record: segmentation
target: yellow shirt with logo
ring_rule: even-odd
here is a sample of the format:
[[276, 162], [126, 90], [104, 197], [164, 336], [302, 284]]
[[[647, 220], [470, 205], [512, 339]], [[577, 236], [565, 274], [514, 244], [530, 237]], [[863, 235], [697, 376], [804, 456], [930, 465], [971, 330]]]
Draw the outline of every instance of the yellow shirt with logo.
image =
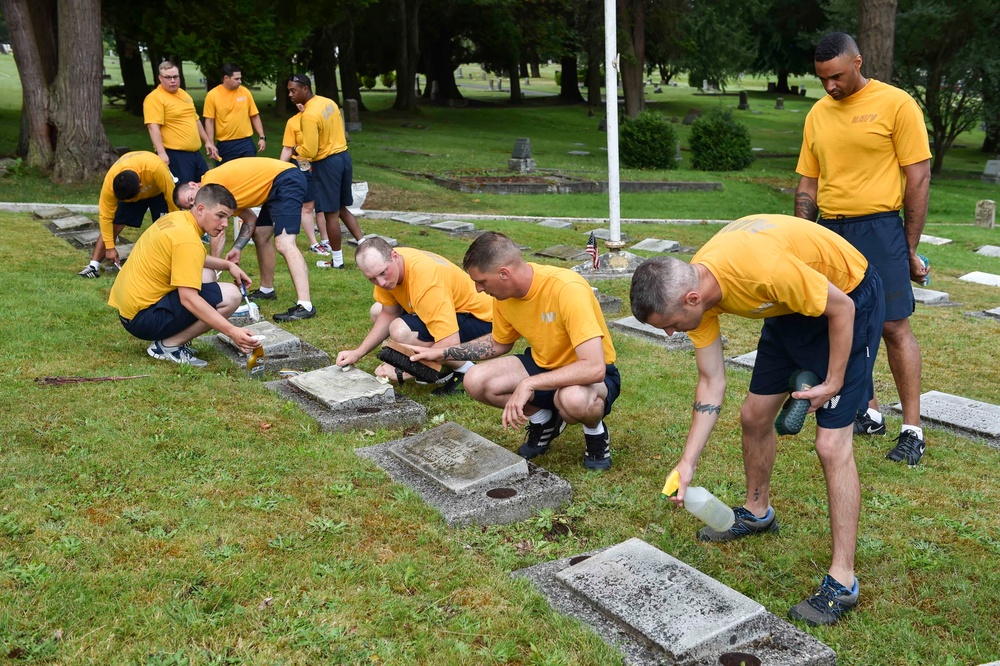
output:
[[296, 168], [294, 164], [267, 157], [245, 157], [225, 162], [221, 165], [208, 171], [202, 178], [201, 185], [219, 184], [227, 188], [236, 198], [237, 208], [241, 210], [262, 205], [267, 201], [275, 178], [286, 170]]
[[202, 276], [206, 255], [205, 247], [201, 239], [202, 232], [192, 214], [187, 211], [178, 211], [161, 217], [140, 237], [112, 287], [108, 303], [119, 310], [120, 316], [131, 320], [141, 311], [156, 303], [164, 296], [180, 287], [187, 287], [200, 290], [202, 286]]
[[700, 325], [688, 334], [696, 348], [707, 347], [720, 336], [719, 314], [727, 313], [753, 319], [768, 318], [794, 313], [818, 318], [826, 310], [829, 282], [845, 293], [853, 291], [863, 280], [868, 263], [862, 254], [840, 236], [817, 224], [791, 216], [774, 214], [748, 216], [730, 223], [709, 240], [692, 258], [691, 263], [703, 264], [718, 281], [722, 292], [722, 300], [703, 314]]
[[472, 279], [455, 264], [436, 254], [411, 248], [396, 248], [396, 252], [404, 259], [403, 281], [391, 291], [377, 286], [374, 289], [374, 299], [385, 306], [399, 305], [406, 313], [416, 314], [425, 325], [435, 341], [439, 341], [459, 331], [456, 313], [468, 313], [482, 321], [493, 321], [493, 299], [484, 293], [478, 293]]
[[203, 113], [203, 117], [214, 119], [215, 123], [215, 141], [225, 141], [246, 138], [252, 135], [251, 117], [259, 115], [259, 111], [250, 91], [242, 85], [231, 91], [220, 84], [206, 94]]
[[160, 84], [145, 98], [143, 106], [144, 124], [159, 124], [164, 148], [175, 150], [195, 152], [200, 150], [202, 146], [197, 123], [199, 117], [191, 97], [184, 89], [179, 89], [173, 94], [169, 93]]
[[127, 170], [135, 172], [139, 176], [140, 188], [138, 193], [135, 197], [123, 201], [133, 202], [163, 194], [167, 202], [169, 211], [176, 211], [177, 207], [173, 202], [174, 181], [167, 165], [154, 153], [147, 151], [133, 151], [123, 155], [112, 165], [104, 179], [99, 199], [99, 223], [102, 237], [107, 248], [114, 248], [113, 222], [119, 203], [113, 192], [113, 181], [122, 172]]
[[302, 112], [299, 112], [287, 120], [283, 135], [282, 144], [283, 147], [291, 147], [293, 148], [302, 144], [302, 135], [301, 124]]
[[817, 203], [824, 218], [849, 217], [901, 210], [905, 178], [901, 168], [929, 159], [931, 155], [923, 112], [910, 95], [899, 89], [871, 78], [863, 89], [842, 100], [835, 100], [827, 95], [815, 103], [806, 118], [801, 149], [796, 171], [805, 177], [818, 179]]
[[296, 145], [296, 154], [301, 157], [310, 161], [316, 161], [347, 150], [347, 143], [340, 109], [333, 100], [319, 96], [314, 96], [305, 104], [300, 121], [302, 135], [301, 142]]
[[502, 344], [514, 344], [522, 335], [531, 347], [533, 358], [540, 367], [550, 370], [566, 366], [578, 360], [574, 349], [581, 344], [596, 337], [601, 337], [606, 364], [615, 363], [616, 353], [599, 304], [593, 290], [583, 277], [568, 269], [532, 263], [528, 263], [534, 272], [531, 286], [524, 298], [511, 298], [503, 300], [493, 299], [493, 339]]

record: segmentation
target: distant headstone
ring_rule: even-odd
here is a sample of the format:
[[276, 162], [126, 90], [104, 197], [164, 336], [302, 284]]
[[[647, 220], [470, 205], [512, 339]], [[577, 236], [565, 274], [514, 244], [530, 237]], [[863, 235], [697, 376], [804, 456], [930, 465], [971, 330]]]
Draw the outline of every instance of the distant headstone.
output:
[[1000, 247], [991, 245], [984, 245], [976, 250], [976, 254], [984, 256], [997, 258], [1000, 257]]
[[495, 81], [492, 79], [490, 79], [489, 82], [489, 87], [490, 91], [494, 91], [494, 85]]
[[470, 222], [452, 221], [444, 221], [439, 223], [431, 224], [429, 228], [445, 231], [451, 233], [470, 232], [475, 230], [475, 225]]
[[950, 303], [950, 297], [948, 293], [939, 291], [932, 290], [914, 286], [912, 289], [914, 296], [915, 302], [925, 305], [944, 305]]
[[499, 78], [497, 82], [497, 91], [503, 92], [503, 79]]
[[91, 250], [101, 236], [99, 229], [90, 229], [69, 233], [65, 237], [70, 243], [82, 249]]
[[[384, 236], [372, 233], [374, 234], [367, 234], [362, 237], [362, 241], [373, 238], [379, 238], [386, 242], [391, 247], [398, 247], [398, 241], [394, 238]], [[350, 236], [347, 243], [353, 246], [357, 246], [360, 245], [359, 241]]]
[[627, 334], [638, 336], [665, 346], [669, 349], [687, 351], [693, 350], [694, 346], [687, 334], [679, 331], [670, 336], [663, 330], [641, 322], [633, 316], [611, 321], [609, 327]]
[[931, 245], [939, 246], [949, 244], [954, 242], [950, 239], [922, 234], [920, 237], [919, 242]]
[[[931, 391], [920, 395], [920, 413], [921, 419], [974, 437], [984, 439], [994, 448], [1000, 448], [1000, 406], [936, 391]], [[898, 403], [891, 407], [897, 412], [902, 410]]]
[[748, 94], [746, 91], [741, 91], [739, 94], [739, 99], [738, 110], [750, 110]]
[[653, 252], [674, 252], [680, 249], [680, 243], [676, 241], [650, 238], [647, 238], [632, 246], [629, 250], [635, 250]]
[[661, 86], [657, 85], [654, 88], [653, 93], [656, 94], [660, 94], [662, 93], [662, 89]]
[[994, 319], [1000, 320], [1000, 307], [999, 307], [984, 311], [985, 315]]
[[777, 87], [776, 82], [768, 81], [767, 84], [767, 92], [769, 93], [773, 93], [777, 92]]
[[68, 217], [62, 217], [53, 219], [50, 223], [50, 227], [55, 231], [69, 231], [91, 227], [95, 224], [93, 220], [83, 215], [72, 215]]
[[[611, 234], [609, 229], [601, 227], [603, 228], [597, 228], [583, 233], [583, 235], [588, 236], [593, 233], [596, 239], [606, 241], [611, 240]], [[627, 240], [627, 234], [620, 232], [620, 240], [624, 241]]]
[[790, 86], [790, 94], [795, 95], [799, 95], [799, 86], [797, 85], [792, 85], [794, 86]]
[[395, 215], [389, 219], [406, 224], [419, 226], [431, 224], [434, 218], [424, 215], [409, 213]]
[[431, 82], [431, 86], [430, 99], [435, 100], [439, 99], [440, 91], [439, 83], [435, 78], [435, 80]]
[[804, 86], [799, 89], [799, 96], [805, 97], [806, 95], [806, 89]]
[[675, 161], [682, 161], [683, 159], [681, 152], [681, 146], [678, 140], [675, 147], [675, 155], [674, 157]]
[[981, 200], [977, 202], [976, 208], [975, 221], [976, 226], [991, 229], [995, 227], [996, 207], [996, 203], [992, 200]]
[[984, 182], [994, 184], [1000, 183], [1000, 160], [987, 160], [981, 179]]
[[711, 88], [707, 79], [703, 79], [702, 90], [704, 92], [708, 92], [712, 89]]
[[784, 98], [782, 97], [777, 97], [776, 100], [775, 107], [773, 107], [777, 110], [784, 110]]
[[726, 359], [725, 363], [731, 367], [735, 367], [753, 370], [757, 355], [757, 350], [753, 350], [752, 352]]
[[463, 72], [461, 67], [458, 67], [456, 77], [459, 79], [465, 78], [463, 76]]
[[958, 279], [969, 282], [991, 286], [1000, 286], [1000, 275], [992, 274], [983, 272], [975, 271], [959, 277]]
[[342, 410], [373, 407], [394, 403], [394, 391], [390, 385], [379, 382], [372, 376], [358, 369], [352, 369], [346, 372], [338, 366], [330, 366], [288, 378], [288, 385], [331, 410]]
[[599, 121], [598, 131], [607, 132], [607, 119], [602, 117]]
[[345, 121], [345, 127], [348, 132], [358, 132], [362, 131], [362, 125], [360, 121], [357, 100], [351, 99], [344, 99]]
[[567, 154], [573, 156], [588, 156], [592, 154], [589, 151], [575, 150], [572, 151], [568, 151]]
[[530, 78], [525, 78], [524, 81], [524, 85], [529, 86], [530, 86]]
[[573, 223], [567, 220], [546, 219], [539, 223], [539, 227], [540, 226], [558, 229], [571, 228], [573, 227]]
[[534, 254], [541, 256], [555, 258], [572, 261], [580, 261], [590, 257], [582, 248], [563, 245], [557, 245], [539, 251]]
[[526, 159], [532, 157], [530, 138], [516, 138], [511, 157], [517, 159]]
[[64, 207], [53, 207], [35, 211], [33, 214], [36, 219], [43, 220], [53, 220], [64, 217], [72, 216], [73, 212]]
[[481, 75], [481, 80], [485, 81], [487, 80], [487, 76], [485, 72], [482, 72]]

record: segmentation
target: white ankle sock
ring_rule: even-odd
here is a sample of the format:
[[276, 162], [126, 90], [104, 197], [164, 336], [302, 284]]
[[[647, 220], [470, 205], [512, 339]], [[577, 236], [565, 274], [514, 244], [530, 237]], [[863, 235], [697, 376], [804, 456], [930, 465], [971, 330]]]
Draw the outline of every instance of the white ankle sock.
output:
[[548, 409], [540, 409], [533, 414], [529, 416], [529, 422], [536, 424], [543, 424], [547, 422], [552, 416], [552, 411]]
[[311, 311], [313, 308], [311, 301], [306, 301], [300, 300], [296, 303], [301, 306], [305, 309]]
[[344, 264], [343, 254], [343, 250], [332, 250], [332, 265], [337, 266]]
[[585, 435], [598, 435], [603, 434], [604, 430], [603, 420], [593, 428], [589, 427], [584, 424], [583, 429]]
[[260, 292], [266, 294], [273, 293], [275, 289], [273, 288], [275, 287], [264, 287], [262, 286], [258, 288]]
[[867, 415], [871, 418], [878, 423], [883, 423], [884, 419], [883, 414], [879, 410], [868, 408], [867, 411]]
[[922, 442], [924, 438], [923, 432], [921, 427], [911, 425], [903, 424], [901, 428], [901, 433], [908, 430], [913, 432]]
[[89, 263], [90, 266], [96, 269], [100, 268], [100, 264], [101, 265], [99, 261], [91, 260]]
[[472, 361], [468, 361], [460, 367], [454, 371], [461, 373], [465, 373], [475, 365]]

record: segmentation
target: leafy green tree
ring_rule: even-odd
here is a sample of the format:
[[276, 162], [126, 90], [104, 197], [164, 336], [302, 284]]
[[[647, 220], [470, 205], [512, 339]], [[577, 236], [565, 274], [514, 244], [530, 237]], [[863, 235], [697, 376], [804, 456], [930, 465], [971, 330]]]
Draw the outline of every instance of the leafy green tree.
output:
[[703, 79], [724, 86], [727, 80], [752, 67], [756, 49], [755, 40], [750, 28], [751, 17], [761, 12], [761, 0], [692, 0], [681, 24], [685, 38], [682, 43], [685, 52], [682, 62], [691, 80], [699, 85]]
[[815, 72], [813, 57], [815, 36], [825, 21], [825, 12], [819, 0], [767, 0], [762, 10], [751, 15], [751, 34], [755, 35], [756, 51], [752, 66], [752, 71], [763, 74], [775, 74], [777, 78], [777, 93], [789, 93], [788, 79], [790, 75], [801, 75]]

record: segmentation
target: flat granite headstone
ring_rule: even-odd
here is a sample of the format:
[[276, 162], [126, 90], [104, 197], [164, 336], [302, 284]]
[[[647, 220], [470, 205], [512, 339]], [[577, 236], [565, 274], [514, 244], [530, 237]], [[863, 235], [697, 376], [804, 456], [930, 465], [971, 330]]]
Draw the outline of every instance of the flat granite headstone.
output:
[[919, 242], [921, 243], [938, 246], [953, 243], [952, 239], [945, 238], [921, 234]]
[[445, 231], [451, 233], [470, 232], [475, 230], [475, 225], [469, 222], [453, 221], [444, 221], [439, 223], [431, 224], [429, 228]]
[[[920, 415], [923, 420], [970, 437], [984, 439], [991, 447], [1000, 449], [1000, 406], [936, 391], [931, 391], [920, 395]], [[897, 413], [902, 413], [901, 406], [898, 402], [890, 408]]]
[[372, 376], [356, 368], [346, 371], [337, 366], [330, 366], [288, 378], [289, 386], [333, 411], [373, 407], [394, 403], [394, 391], [391, 385], [381, 383]]
[[969, 282], [991, 286], [1000, 286], [1000, 275], [987, 273], [983, 272], [975, 271], [959, 277], [958, 279]]
[[[330, 366], [329, 354], [311, 345], [268, 321], [251, 322], [249, 315], [240, 316], [235, 313], [228, 319], [232, 324], [250, 329], [256, 334], [266, 336], [262, 343], [265, 355], [262, 361], [263, 375], [273, 377], [279, 374], [281, 370], [292, 370], [303, 373]], [[238, 366], [244, 369], [248, 358], [232, 342], [230, 338], [221, 333], [210, 337], [214, 340], [216, 348]]]
[[630, 316], [610, 322], [610, 328], [632, 335], [644, 338], [665, 346], [669, 349], [687, 351], [693, 350], [694, 346], [687, 334], [679, 331], [669, 336], [663, 330], [638, 321], [634, 316]]
[[77, 246], [82, 249], [91, 249], [101, 237], [100, 229], [92, 229], [90, 230], [80, 231], [72, 233], [66, 234], [65, 237], [70, 243]]
[[589, 156], [592, 154], [588, 151], [574, 150], [572, 151], [568, 151], [567, 154], [573, 156]]
[[587, 253], [580, 248], [562, 245], [557, 245], [535, 252], [536, 255], [573, 261], [580, 261], [589, 257]]
[[539, 226], [541, 226], [558, 229], [569, 228], [573, 227], [573, 223], [567, 220], [563, 220], [547, 219], [539, 223]]
[[53, 207], [35, 211], [33, 214], [36, 219], [43, 220], [53, 220], [74, 215], [71, 211], [64, 207]]
[[914, 286], [912, 289], [915, 301], [925, 305], [940, 305], [950, 303], [950, 298], [948, 293], [939, 291], [931, 290]]
[[436, 482], [444, 489], [459, 495], [468, 495], [528, 477], [527, 461], [520, 456], [454, 423], [447, 423], [434, 429], [402, 440], [389, 447], [389, 453], [415, 471]]
[[648, 238], [628, 248], [631, 250], [636, 250], [654, 252], [674, 252], [680, 249], [680, 243], [676, 241]]
[[[605, 228], [598, 228], [583, 233], [588, 237], [592, 233], [594, 234], [596, 239], [607, 241], [611, 239], [611, 233], [609, 229]], [[620, 240], [624, 241], [627, 240], [627, 234], [620, 232]]]
[[729, 358], [725, 360], [727, 366], [748, 369], [754, 369], [757, 354], [757, 350], [754, 351], [734, 357]]
[[1000, 320], [1000, 307], [999, 307], [984, 311], [984, 314], [992, 318]]
[[1000, 246], [984, 245], [976, 250], [976, 254], [989, 257], [1000, 257]]
[[71, 216], [52, 219], [49, 225], [54, 232], [59, 231], [71, 231], [91, 227], [96, 224], [92, 219], [82, 215], [71, 215]]
[[[256, 335], [264, 335], [262, 346], [264, 350], [265, 358], [272, 355], [293, 353], [301, 351], [302, 347], [300, 339], [296, 336], [268, 321], [262, 321], [245, 326]], [[231, 338], [222, 333], [217, 333], [218, 339], [233, 348], [239, 350]]]
[[[367, 234], [363, 236], [363, 240], [366, 240], [370, 238], [380, 238], [386, 242], [390, 247], [397, 247], [398, 243], [396, 239], [389, 237], [383, 236], [376, 234]], [[361, 243], [357, 240], [352, 237], [350, 237], [347, 243], [353, 246], [357, 246]]]
[[411, 225], [418, 225], [418, 226], [431, 224], [433, 220], [430, 216], [406, 213], [390, 217], [391, 220]]

